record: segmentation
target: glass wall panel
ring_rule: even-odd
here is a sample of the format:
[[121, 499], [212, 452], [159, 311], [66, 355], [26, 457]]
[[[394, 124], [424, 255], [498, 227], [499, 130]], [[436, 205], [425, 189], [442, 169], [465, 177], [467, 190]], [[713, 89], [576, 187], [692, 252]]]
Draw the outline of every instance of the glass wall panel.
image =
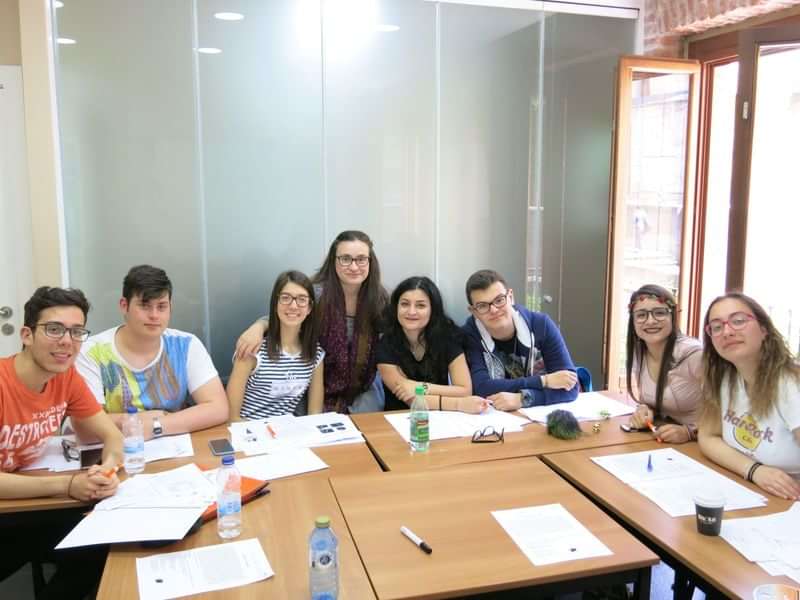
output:
[[616, 72], [619, 56], [634, 53], [636, 21], [632, 20], [581, 15], [547, 13], [544, 23], [543, 68], [542, 87], [543, 91], [541, 149], [535, 159], [540, 173], [541, 211], [532, 211], [532, 216], [541, 216], [541, 236], [542, 258], [541, 308], [558, 322], [575, 362], [589, 368], [596, 382], [602, 381], [601, 356], [603, 341], [604, 295], [607, 274], [608, 208]]
[[202, 208], [198, 201], [197, 133], [194, 109], [192, 2], [73, 0], [56, 11], [58, 36], [76, 43], [57, 45], [58, 97], [70, 283], [85, 290], [93, 305], [89, 323], [95, 333], [121, 322], [117, 307], [124, 275], [131, 266], [147, 262], [165, 268], [175, 287], [172, 326], [205, 335], [206, 287], [203, 263]]
[[441, 111], [440, 116], [441, 146], [439, 249], [439, 281], [447, 300], [454, 299], [449, 310], [460, 321], [467, 315], [464, 285], [468, 275], [480, 268], [493, 268], [504, 274], [519, 303], [525, 303], [526, 243], [526, 216], [528, 211], [532, 120], [536, 118], [530, 107], [538, 98], [539, 33], [542, 15], [539, 11], [442, 4], [440, 10]]
[[326, 242], [345, 229], [361, 229], [372, 237], [381, 263], [384, 284], [390, 288], [409, 275], [422, 274], [434, 277], [435, 209], [436, 57], [435, 4], [402, 0], [352, 0], [345, 2], [327, 0], [323, 2], [325, 174], [327, 205]]
[[222, 4], [214, 0], [198, 0], [197, 7], [198, 46], [221, 50], [216, 54], [198, 54], [200, 129], [202, 140], [202, 166], [210, 326], [210, 350], [219, 370], [226, 373], [230, 370], [233, 347], [238, 334], [257, 317], [267, 313], [268, 296], [277, 273], [294, 267], [310, 275], [319, 265], [326, 247], [323, 215], [320, 9], [318, 2], [298, 2], [294, 0], [239, 0], [234, 8], [245, 18], [233, 21], [214, 18]]

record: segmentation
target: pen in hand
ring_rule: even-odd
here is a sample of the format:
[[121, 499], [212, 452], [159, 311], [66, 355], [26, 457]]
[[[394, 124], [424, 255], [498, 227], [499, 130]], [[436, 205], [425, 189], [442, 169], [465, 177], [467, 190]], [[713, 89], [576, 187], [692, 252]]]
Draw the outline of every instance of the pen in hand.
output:
[[648, 419], [646, 422], [647, 427], [651, 430], [652, 433], [656, 434], [657, 438], [656, 438], [659, 443], [663, 442], [662, 441], [660, 437], [658, 437], [658, 435], [657, 428], [654, 426], [652, 421]]
[[424, 552], [427, 554], [432, 554], [432, 548], [424, 541], [415, 534], [409, 529], [405, 526], [401, 526], [400, 531], [404, 535], [416, 545]]

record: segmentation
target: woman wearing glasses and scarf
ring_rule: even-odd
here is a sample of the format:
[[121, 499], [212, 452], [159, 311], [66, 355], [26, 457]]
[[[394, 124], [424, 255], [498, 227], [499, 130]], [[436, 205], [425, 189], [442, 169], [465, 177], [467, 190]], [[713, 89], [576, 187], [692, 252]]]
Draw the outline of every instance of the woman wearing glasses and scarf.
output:
[[713, 300], [706, 315], [704, 333], [706, 409], [700, 426], [699, 443], [702, 451], [709, 459], [752, 482], [773, 495], [792, 500], [800, 500], [800, 367], [764, 309], [750, 297], [740, 293], [730, 293]]
[[702, 376], [702, 347], [699, 341], [681, 333], [678, 324], [678, 311], [674, 296], [662, 286], [648, 284], [635, 291], [630, 298], [626, 351], [626, 383], [630, 394], [639, 404], [629, 422], [631, 429], [646, 429], [655, 421], [668, 420], [655, 429], [654, 434], [661, 442], [682, 443], [696, 439], [698, 422], [702, 404], [701, 380]]

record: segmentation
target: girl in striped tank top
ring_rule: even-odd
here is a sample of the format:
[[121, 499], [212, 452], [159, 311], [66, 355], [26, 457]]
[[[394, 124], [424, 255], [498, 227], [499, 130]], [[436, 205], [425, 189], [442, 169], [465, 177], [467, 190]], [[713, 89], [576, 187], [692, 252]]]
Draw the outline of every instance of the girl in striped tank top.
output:
[[232, 418], [255, 419], [294, 413], [307, 391], [308, 395], [308, 414], [321, 413], [323, 401], [323, 365], [324, 351], [318, 343], [318, 321], [313, 287], [308, 277], [297, 271], [286, 271], [277, 277], [270, 299], [268, 330], [256, 354], [234, 359], [233, 369], [227, 386]]

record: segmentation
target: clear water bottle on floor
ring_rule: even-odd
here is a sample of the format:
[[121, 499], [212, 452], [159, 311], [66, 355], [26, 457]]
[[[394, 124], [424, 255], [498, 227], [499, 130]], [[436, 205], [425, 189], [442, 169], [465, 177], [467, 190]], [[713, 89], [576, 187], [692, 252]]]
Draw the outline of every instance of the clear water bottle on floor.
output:
[[412, 451], [417, 452], [426, 452], [429, 448], [429, 441], [430, 437], [429, 428], [429, 413], [425, 397], [425, 390], [423, 386], [419, 385], [415, 387], [415, 397], [411, 405], [410, 418], [410, 443]]
[[241, 477], [235, 465], [234, 455], [227, 455], [222, 458], [222, 464], [217, 475], [217, 526], [219, 538], [230, 539], [240, 536], [241, 531], [242, 516], [241, 493]]
[[131, 475], [143, 472], [145, 467], [144, 446], [143, 425], [135, 406], [129, 405], [127, 409], [127, 413], [124, 419], [122, 428], [124, 440], [124, 467], [126, 472]]
[[311, 534], [309, 542], [310, 586], [310, 596], [312, 600], [336, 600], [338, 595], [338, 541], [330, 525], [330, 518], [326, 516], [319, 516], [315, 522], [315, 528]]

